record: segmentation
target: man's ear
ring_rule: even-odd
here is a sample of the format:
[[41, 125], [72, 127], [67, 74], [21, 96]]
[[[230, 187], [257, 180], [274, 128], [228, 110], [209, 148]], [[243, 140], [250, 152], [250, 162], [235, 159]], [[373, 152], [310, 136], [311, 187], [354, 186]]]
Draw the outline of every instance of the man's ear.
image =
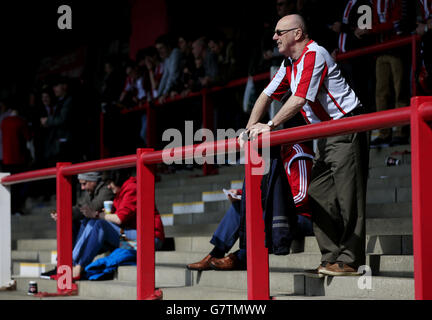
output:
[[303, 30], [299, 28], [300, 29], [298, 29], [294, 32], [296, 32], [295, 40], [298, 41], [302, 39], [303, 37]]

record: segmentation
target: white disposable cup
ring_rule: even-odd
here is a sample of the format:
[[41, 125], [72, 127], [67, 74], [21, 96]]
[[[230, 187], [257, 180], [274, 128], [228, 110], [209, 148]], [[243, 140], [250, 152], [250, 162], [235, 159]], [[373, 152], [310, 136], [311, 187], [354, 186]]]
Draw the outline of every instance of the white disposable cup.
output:
[[114, 201], [111, 201], [107, 200], [109, 201], [104, 201], [104, 209], [105, 213], [110, 214], [112, 210], [113, 202]]

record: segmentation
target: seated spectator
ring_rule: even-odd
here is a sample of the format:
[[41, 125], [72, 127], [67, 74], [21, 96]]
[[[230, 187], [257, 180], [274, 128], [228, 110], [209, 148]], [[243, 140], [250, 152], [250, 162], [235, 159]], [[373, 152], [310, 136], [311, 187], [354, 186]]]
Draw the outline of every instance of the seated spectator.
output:
[[[108, 183], [102, 179], [102, 174], [98, 172], [88, 172], [86, 173], [78, 174], [78, 180], [82, 191], [81, 195], [77, 201], [77, 203], [72, 209], [72, 241], [74, 246], [76, 241], [77, 235], [80, 229], [81, 224], [85, 225], [90, 220], [85, 217], [81, 211], [82, 207], [87, 207], [94, 211], [101, 212], [104, 207], [104, 201], [113, 200], [114, 194], [108, 187]], [[41, 274], [41, 278], [49, 278], [52, 276], [57, 274], [57, 267], [55, 269]], [[57, 212], [53, 211], [51, 214], [52, 219], [57, 222]]]
[[[106, 179], [109, 189], [115, 194], [112, 213], [108, 214], [103, 211], [98, 211], [84, 205], [81, 209], [82, 213], [89, 219], [81, 225], [73, 251], [73, 279], [80, 279], [82, 271], [91, 263], [98, 253], [107, 249], [114, 249], [119, 247], [120, 240], [120, 236], [124, 233], [127, 238], [131, 240], [136, 239], [136, 229], [137, 191], [136, 178], [132, 177], [128, 169], [123, 169], [110, 172]], [[155, 209], [155, 249], [159, 250], [162, 246], [164, 239], [164, 231], [161, 219], [157, 209]]]
[[[298, 220], [297, 231], [292, 234], [293, 238], [302, 238], [306, 236], [313, 235], [312, 228], [312, 224], [307, 194], [308, 187], [311, 175], [313, 153], [307, 145], [303, 144], [297, 144], [290, 146], [286, 146], [281, 150], [284, 165], [296, 208]], [[239, 233], [241, 221], [240, 208], [240, 201], [228, 196], [232, 204], [222, 220], [210, 241], [215, 246], [212, 250], [205, 258], [198, 262], [188, 265], [187, 268], [193, 270], [206, 270], [210, 269], [221, 270], [229, 270], [244, 269], [246, 265], [246, 249], [241, 249], [225, 257], [239, 237]], [[231, 192], [237, 195], [241, 193], [241, 190], [232, 189]]]
[[169, 35], [163, 35], [158, 37], [155, 43], [155, 46], [163, 63], [163, 74], [161, 80], [159, 84], [158, 93], [158, 99], [159, 103], [164, 103], [167, 97], [169, 97], [171, 90], [175, 89], [175, 87], [180, 76], [180, 67], [181, 53], [179, 49], [175, 47], [173, 41]]

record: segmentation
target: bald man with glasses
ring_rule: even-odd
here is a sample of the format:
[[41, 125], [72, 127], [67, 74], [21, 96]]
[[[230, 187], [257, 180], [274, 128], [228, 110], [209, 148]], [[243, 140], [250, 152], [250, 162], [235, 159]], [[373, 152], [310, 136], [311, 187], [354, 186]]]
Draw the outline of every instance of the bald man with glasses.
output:
[[[304, 20], [299, 14], [282, 17], [277, 24], [273, 37], [281, 54], [286, 57], [277, 73], [258, 98], [252, 111], [244, 134], [250, 139], [256, 139], [259, 134], [270, 132], [298, 113], [302, 114], [307, 123], [316, 123], [350, 117], [362, 113], [363, 108], [357, 96], [347, 83], [335, 61], [325, 49], [309, 38]], [[322, 254], [320, 267], [309, 272], [319, 276], [330, 275], [335, 276], [358, 275], [357, 268], [365, 263], [365, 219], [366, 185], [368, 162], [368, 149], [365, 132], [346, 135], [318, 140], [318, 147], [312, 171], [312, 179], [308, 193], [312, 210], [312, 217], [315, 234]], [[290, 89], [292, 94], [279, 111], [267, 124], [260, 122], [273, 99], [280, 100]], [[239, 142], [242, 148], [246, 139], [240, 137]]]

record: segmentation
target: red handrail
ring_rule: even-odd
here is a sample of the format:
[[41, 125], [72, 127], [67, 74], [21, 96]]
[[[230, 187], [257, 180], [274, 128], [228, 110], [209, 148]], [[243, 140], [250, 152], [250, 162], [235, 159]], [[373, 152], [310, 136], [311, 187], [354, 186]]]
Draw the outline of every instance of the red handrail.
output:
[[[432, 181], [432, 167], [429, 160], [432, 156], [432, 131], [431, 124], [425, 121], [432, 121], [432, 97], [416, 97], [411, 99], [411, 107], [407, 107], [331, 121], [278, 131], [271, 134], [271, 145], [296, 142], [337, 135], [401, 125], [411, 122], [412, 134], [412, 184], [415, 293], [416, 299], [432, 299], [432, 276], [429, 271], [432, 267], [432, 238], [428, 236], [432, 233], [432, 216], [426, 214], [432, 211], [432, 204], [428, 193], [430, 181]], [[137, 293], [138, 299], [161, 298], [161, 291], [154, 291], [154, 258], [154, 245], [149, 239], [155, 235], [151, 227], [154, 222], [154, 176], [148, 166], [162, 161], [164, 151], [153, 151], [139, 149], [135, 155], [71, 165], [66, 163], [57, 165], [57, 189], [58, 201], [57, 206], [62, 222], [58, 228], [59, 261], [68, 265], [70, 261], [71, 247], [69, 238], [71, 227], [71, 194], [70, 181], [67, 176], [92, 170], [130, 166], [135, 158], [138, 175], [139, 205], [137, 215], [138, 222], [137, 226], [139, 255]], [[252, 175], [253, 163], [250, 156], [254, 149], [248, 146], [246, 172], [246, 193], [250, 195], [247, 205], [247, 230], [255, 237], [248, 237], [247, 247], [248, 257], [248, 298], [253, 299], [268, 299], [269, 286], [268, 277], [268, 257], [262, 239], [264, 239], [260, 207], [259, 177]], [[223, 141], [209, 142], [198, 145], [175, 148], [169, 150], [179, 158], [192, 157], [196, 148], [209, 148], [207, 155], [224, 153], [227, 147], [238, 148], [235, 138]], [[51, 178], [53, 174], [52, 168], [11, 175], [3, 178], [0, 183], [10, 184], [45, 178]], [[259, 143], [259, 138], [251, 144]], [[142, 228], [147, 228], [145, 234]]]
[[410, 36], [402, 37], [398, 39], [390, 40], [386, 42], [357, 49], [352, 50], [344, 53], [337, 54], [336, 59], [337, 61], [341, 61], [358, 57], [360, 56], [373, 54], [379, 52], [381, 52], [400, 47], [408, 45], [412, 45], [413, 38], [415, 42], [420, 41], [420, 36], [416, 35], [412, 35]]

